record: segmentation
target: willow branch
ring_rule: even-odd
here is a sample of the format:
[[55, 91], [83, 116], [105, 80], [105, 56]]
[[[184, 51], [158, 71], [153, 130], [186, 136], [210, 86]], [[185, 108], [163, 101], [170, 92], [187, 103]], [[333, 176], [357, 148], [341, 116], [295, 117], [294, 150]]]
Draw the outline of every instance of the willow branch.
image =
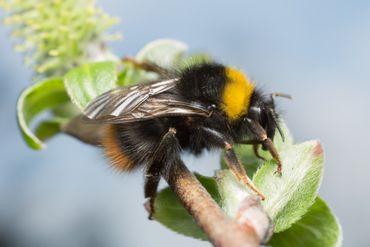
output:
[[85, 143], [93, 145], [98, 146], [101, 144], [102, 136], [103, 138], [104, 125], [100, 124], [95, 124], [87, 123], [83, 121], [81, 116], [79, 115], [69, 121], [69, 122], [62, 126], [62, 131], [67, 134], [76, 138]]

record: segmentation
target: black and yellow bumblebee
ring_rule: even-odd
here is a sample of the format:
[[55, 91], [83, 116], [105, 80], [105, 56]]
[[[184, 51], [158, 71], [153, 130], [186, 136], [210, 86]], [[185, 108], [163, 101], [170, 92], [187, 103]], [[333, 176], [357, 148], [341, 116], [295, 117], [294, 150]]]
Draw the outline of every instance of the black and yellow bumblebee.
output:
[[237, 157], [233, 149], [233, 144], [250, 144], [254, 146], [255, 154], [259, 157], [257, 149], [261, 144], [264, 150], [268, 150], [277, 163], [277, 173], [282, 174], [282, 165], [278, 153], [272, 141], [277, 129], [282, 135], [279, 125], [279, 117], [275, 109], [274, 96], [287, 96], [283, 94], [263, 95], [243, 72], [235, 68], [211, 62], [194, 65], [180, 71], [172, 71], [148, 62], [138, 62], [132, 59], [127, 60], [146, 70], [155, 72], [161, 76], [158, 80], [132, 86], [113, 89], [99, 96], [88, 105], [84, 112], [85, 117], [89, 122], [106, 124], [103, 136], [102, 145], [106, 154], [114, 166], [123, 171], [130, 171], [141, 166], [145, 167], [145, 196], [153, 203], [161, 176], [167, 170], [176, 162], [181, 162], [180, 154], [182, 150], [187, 150], [196, 155], [200, 154], [204, 150], [220, 148], [225, 149], [225, 161], [237, 179], [243, 182], [263, 199], [265, 198], [250, 181], [243, 166]]

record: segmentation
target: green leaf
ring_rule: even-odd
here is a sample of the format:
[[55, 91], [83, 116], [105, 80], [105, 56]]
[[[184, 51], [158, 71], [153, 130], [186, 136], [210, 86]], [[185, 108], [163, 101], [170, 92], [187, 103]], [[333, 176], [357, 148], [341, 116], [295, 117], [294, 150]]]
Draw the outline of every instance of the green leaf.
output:
[[[17, 116], [18, 124], [20, 128], [22, 135], [27, 144], [32, 148], [37, 150], [45, 147], [45, 144], [40, 140], [38, 136], [33, 133], [29, 125], [34, 118], [40, 113], [46, 110], [51, 109], [69, 101], [69, 98], [65, 90], [62, 78], [52, 78], [40, 82], [24, 90], [21, 94], [18, 100], [17, 105]], [[45, 128], [42, 129], [46, 130]]]
[[76, 116], [81, 113], [80, 112], [79, 109], [73, 104], [69, 101], [69, 102], [59, 105], [56, 107], [52, 109], [52, 111], [53, 115], [57, 116], [57, 117], [70, 119]]
[[157, 79], [158, 75], [152, 72], [148, 72], [134, 66], [132, 63], [128, 62], [124, 62], [123, 65], [123, 69], [119, 72], [117, 85], [122, 86], [127, 86], [152, 80]]
[[204, 176], [196, 172], [194, 174], [199, 181], [206, 189], [213, 199], [218, 203], [221, 201], [221, 196], [219, 193], [218, 186], [216, 180], [212, 177]]
[[153, 217], [154, 219], [173, 231], [188, 236], [203, 240], [207, 240], [207, 238], [192, 218], [187, 212], [182, 205], [175, 194], [171, 190], [170, 188], [166, 188], [159, 193], [156, 198], [155, 203], [155, 213]]
[[73, 103], [82, 111], [92, 99], [105, 92], [116, 87], [117, 78], [116, 63], [114, 62], [100, 62], [96, 63], [86, 64], [77, 68], [71, 70], [64, 76], [64, 80], [65, 86], [70, 97]]
[[268, 245], [274, 247], [289, 247], [293, 246], [308, 247], [330, 247], [341, 246], [342, 238], [342, 232], [338, 221], [328, 206], [322, 199], [318, 197], [305, 215], [288, 229], [282, 232], [274, 234]]
[[[207, 238], [198, 226], [184, 208], [180, 202], [175, 194], [168, 187], [159, 192], [155, 200], [155, 214], [153, 215], [154, 219], [170, 229], [178, 233], [188, 236], [203, 240], [207, 240]], [[220, 201], [220, 196], [218, 192], [217, 185], [214, 179], [209, 177], [204, 176], [197, 174], [195, 174], [197, 178], [201, 183], [207, 190], [216, 201]]]
[[323, 169], [323, 151], [319, 141], [310, 141], [301, 144], [283, 147], [285, 149], [279, 150], [283, 166], [283, 173], [281, 177], [276, 174], [276, 163], [272, 161], [267, 162], [254, 174], [253, 182], [261, 192], [265, 194], [266, 199], [263, 203], [264, 208], [275, 223], [275, 232], [280, 232], [288, 228], [305, 214], [314, 201], [321, 181]]
[[37, 127], [35, 132], [37, 137], [41, 140], [44, 141], [51, 138], [52, 137], [59, 133], [61, 130], [62, 125], [69, 121], [67, 120], [69, 119], [56, 117], [52, 119], [41, 122]]
[[183, 57], [183, 56], [187, 49], [187, 45], [182, 42], [176, 40], [170, 39], [159, 39], [149, 43], [142, 48], [138, 53], [136, 57], [137, 61], [149, 61], [154, 63], [165, 68], [173, 68], [174, 65], [179, 64]]
[[180, 63], [179, 67], [180, 69], [184, 69], [194, 65], [200, 64], [213, 62], [214, 60], [209, 54], [203, 53], [196, 53], [194, 54], [193, 54], [184, 58]]

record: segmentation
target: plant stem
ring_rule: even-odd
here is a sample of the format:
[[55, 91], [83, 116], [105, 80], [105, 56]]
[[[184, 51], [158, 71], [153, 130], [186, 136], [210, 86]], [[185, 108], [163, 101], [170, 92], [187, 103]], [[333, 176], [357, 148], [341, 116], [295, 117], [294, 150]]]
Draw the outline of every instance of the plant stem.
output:
[[259, 246], [262, 239], [257, 235], [254, 227], [247, 222], [235, 221], [226, 216], [218, 205], [190, 171], [185, 166], [182, 162], [180, 162], [172, 166], [166, 174], [162, 174], [168, 183], [170, 187], [176, 194], [190, 215], [194, 218], [196, 222], [205, 233], [214, 246], [219, 247], [252, 247]]

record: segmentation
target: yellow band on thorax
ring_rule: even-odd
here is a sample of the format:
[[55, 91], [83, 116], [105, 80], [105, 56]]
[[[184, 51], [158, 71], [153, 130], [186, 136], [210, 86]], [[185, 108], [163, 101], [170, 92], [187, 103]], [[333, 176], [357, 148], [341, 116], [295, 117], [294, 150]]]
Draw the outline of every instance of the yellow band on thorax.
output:
[[236, 120], [244, 113], [249, 109], [250, 100], [255, 87], [255, 85], [249, 81], [245, 74], [238, 70], [233, 68], [227, 67], [226, 70], [227, 81], [226, 82], [223, 94], [222, 103], [222, 107], [228, 118], [232, 121]]

